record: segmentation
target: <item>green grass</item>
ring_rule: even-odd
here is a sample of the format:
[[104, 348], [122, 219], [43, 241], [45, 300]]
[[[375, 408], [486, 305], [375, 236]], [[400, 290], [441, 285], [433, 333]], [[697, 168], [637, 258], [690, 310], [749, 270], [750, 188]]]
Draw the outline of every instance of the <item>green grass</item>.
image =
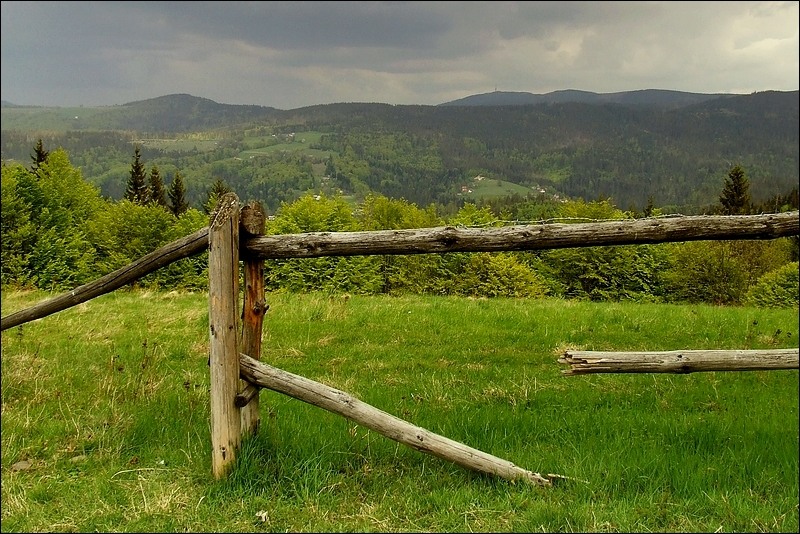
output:
[[520, 195], [524, 197], [535, 192], [533, 189], [507, 181], [487, 178], [479, 181], [471, 180], [469, 184], [470, 192], [462, 194], [467, 200], [476, 200], [484, 198], [504, 197], [516, 194]]
[[[566, 347], [590, 350], [750, 349], [798, 347], [798, 310], [526, 300], [269, 294], [262, 358], [270, 364], [344, 390], [381, 409], [437, 433], [542, 473], [557, 473], [586, 480], [546, 489], [484, 476], [408, 448], [335, 415], [272, 391], [261, 392], [261, 432], [244, 443], [231, 476], [216, 482], [211, 475], [208, 351], [208, 302], [205, 294], [119, 291], [2, 333], [2, 531], [16, 531], [727, 531], [792, 532], [798, 529], [798, 371], [562, 376], [556, 359]], [[2, 292], [2, 316], [46, 298], [45, 292]], [[13, 470], [14, 463], [29, 460], [30, 469]]]
[[136, 141], [136, 143], [145, 147], [160, 150], [167, 152], [188, 152], [194, 150], [205, 152], [211, 151], [217, 148], [222, 139], [200, 139], [199, 138], [189, 138], [159, 139], [141, 139]]
[[324, 132], [310, 131], [296, 133], [294, 142], [275, 142], [275, 139], [270, 135], [246, 137], [244, 143], [248, 148], [239, 153], [239, 158], [244, 159], [284, 152], [298, 152], [304, 155], [320, 159], [324, 159], [330, 156], [332, 152], [311, 148], [312, 145], [319, 143]]

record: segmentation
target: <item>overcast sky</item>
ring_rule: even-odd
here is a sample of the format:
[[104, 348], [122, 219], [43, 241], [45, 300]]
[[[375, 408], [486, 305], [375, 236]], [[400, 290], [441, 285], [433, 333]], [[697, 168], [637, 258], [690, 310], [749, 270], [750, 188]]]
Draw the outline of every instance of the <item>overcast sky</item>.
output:
[[767, 90], [798, 90], [798, 2], [210, 2], [27, 2], [2, 0], [1, 99], [17, 104], [54, 106], [113, 105], [183, 92], [227, 104], [254, 104], [286, 109], [337, 102], [371, 102], [433, 105], [494, 90], [545, 93], [569, 88], [604, 93], [644, 89], [664, 89], [703, 93], [748, 93]]

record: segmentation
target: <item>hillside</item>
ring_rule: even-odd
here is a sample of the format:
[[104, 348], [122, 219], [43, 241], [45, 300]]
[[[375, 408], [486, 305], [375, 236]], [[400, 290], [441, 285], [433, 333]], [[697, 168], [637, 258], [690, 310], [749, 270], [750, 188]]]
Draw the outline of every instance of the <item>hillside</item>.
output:
[[[534, 196], [541, 192], [589, 199], [610, 197], [619, 207], [642, 207], [648, 202], [683, 210], [715, 204], [730, 166], [739, 162], [747, 171], [754, 201], [786, 193], [798, 184], [798, 92], [766, 92], [747, 95], [703, 95], [670, 91], [647, 90], [603, 95], [578, 91], [561, 91], [549, 94], [549, 102], [521, 105], [497, 105], [504, 92], [477, 105], [483, 95], [471, 96], [473, 104], [447, 104], [436, 106], [340, 103], [285, 110], [256, 106], [227, 105], [188, 95], [173, 95], [106, 108], [51, 108], [3, 107], [2, 159], [28, 162], [36, 137], [42, 137], [47, 147], [63, 146], [87, 179], [99, 185], [107, 195], [118, 198], [124, 188], [134, 144], [158, 137], [162, 142], [145, 144], [145, 161], [166, 170], [167, 177], [178, 168], [187, 179], [189, 198], [200, 203], [214, 180], [221, 179], [243, 197], [254, 197], [273, 207], [310, 190], [362, 195], [369, 190], [422, 205], [463, 203], [462, 189], [477, 175], [524, 188]], [[278, 150], [280, 139], [295, 133], [309, 132], [308, 145], [301, 139]], [[520, 104], [530, 95], [513, 93]], [[497, 195], [511, 187], [496, 187]]]
[[25, 107], [3, 102], [2, 130], [53, 130], [58, 131], [81, 130], [114, 130], [144, 132], [183, 133], [224, 127], [271, 118], [278, 111], [274, 108], [251, 105], [236, 105], [220, 104], [208, 99], [200, 98], [185, 94], [176, 94], [114, 106], [65, 108]]
[[716, 99], [731, 97], [737, 95], [705, 94], [665, 90], [648, 89], [644, 90], [609, 93], [601, 94], [587, 91], [567, 90], [556, 91], [544, 94], [537, 94], [526, 92], [508, 92], [496, 91], [489, 93], [474, 95], [441, 104], [441, 106], [497, 106], [551, 104], [572, 102], [576, 103], [638, 105], [669, 108], [681, 107]]

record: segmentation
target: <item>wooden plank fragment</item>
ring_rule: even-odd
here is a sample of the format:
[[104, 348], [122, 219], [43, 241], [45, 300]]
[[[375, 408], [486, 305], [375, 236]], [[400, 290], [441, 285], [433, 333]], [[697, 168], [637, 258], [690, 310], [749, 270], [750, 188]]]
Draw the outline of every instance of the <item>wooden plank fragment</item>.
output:
[[668, 373], [683, 374], [695, 372], [725, 371], [784, 370], [800, 368], [800, 348], [757, 350], [684, 350], [653, 352], [615, 352], [567, 350], [562, 357], [558, 359], [559, 363], [570, 365], [569, 369], [561, 371], [565, 375], [574, 375], [600, 373]]

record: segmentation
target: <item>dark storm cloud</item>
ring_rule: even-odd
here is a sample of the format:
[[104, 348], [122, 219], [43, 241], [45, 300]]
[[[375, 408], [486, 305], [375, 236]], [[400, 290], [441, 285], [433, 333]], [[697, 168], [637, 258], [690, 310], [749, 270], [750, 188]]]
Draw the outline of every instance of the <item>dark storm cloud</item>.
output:
[[2, 99], [21, 104], [62, 105], [113, 105], [182, 91], [221, 102], [269, 105], [285, 109], [320, 103], [351, 101], [433, 104], [491, 90], [546, 92], [565, 88], [605, 92], [655, 88], [700, 92], [751, 92], [757, 90], [795, 90], [798, 84], [798, 2], [12, 2], [2, 1]]

